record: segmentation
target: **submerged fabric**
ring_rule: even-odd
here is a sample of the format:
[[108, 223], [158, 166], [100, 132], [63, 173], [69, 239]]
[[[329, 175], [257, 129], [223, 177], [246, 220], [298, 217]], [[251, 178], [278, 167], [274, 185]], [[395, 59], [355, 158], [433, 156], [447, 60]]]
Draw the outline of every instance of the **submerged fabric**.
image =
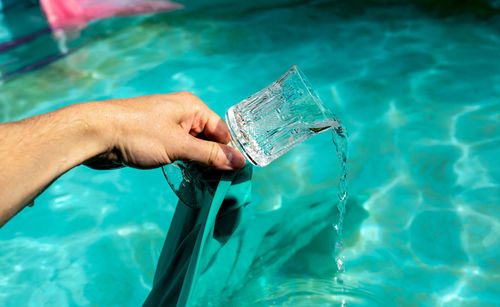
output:
[[[331, 223], [336, 221], [338, 216], [335, 204], [337, 190], [335, 185], [334, 146], [328, 150], [325, 145], [332, 141], [327, 133], [312, 138], [308, 142], [315, 158], [323, 161], [325, 173], [310, 172], [306, 162], [308, 150], [294, 153], [303, 158], [302, 163], [291, 163], [297, 156], [286, 155], [265, 168], [256, 168], [251, 179], [252, 191], [250, 200], [250, 178], [242, 182], [231, 180], [229, 188], [227, 178], [213, 184], [217, 187], [215, 193], [199, 188], [195, 191], [187, 185], [180, 185], [178, 195], [182, 200], [185, 191], [198, 196], [199, 208], [189, 208], [180, 202], [177, 207], [156, 271], [152, 290], [144, 306], [265, 306], [276, 305], [268, 294], [271, 284], [280, 289], [285, 280], [316, 276], [332, 276], [335, 272], [335, 263], [332, 257], [336, 239]], [[293, 184], [292, 173], [311, 183], [309, 187]], [[328, 292], [340, 292], [333, 281], [328, 288]], [[196, 177], [184, 176], [189, 178], [189, 185], [197, 185]], [[317, 306], [325, 306], [328, 300], [323, 298]], [[318, 268], [313, 264], [321, 264]], [[275, 192], [279, 187], [280, 193]], [[247, 299], [241, 300], [245, 295]]]
[[[197, 208], [192, 208], [179, 201], [176, 211], [163, 247], [161, 255], [157, 266], [152, 290], [143, 306], [192, 306], [194, 296], [194, 287], [201, 272], [202, 263], [207, 262], [201, 258], [208, 256], [206, 250], [216, 251], [227, 242], [228, 238], [232, 235], [239, 223], [242, 208], [249, 203], [251, 188], [250, 180], [253, 168], [248, 164], [244, 169], [234, 172], [212, 172], [203, 186], [195, 186], [198, 191]], [[179, 193], [191, 193], [193, 186]], [[203, 170], [198, 175], [205, 175]]]
[[172, 10], [182, 8], [182, 5], [173, 2], [134, 0], [119, 1], [115, 0], [41, 0], [42, 7], [47, 17], [49, 23], [52, 29], [76, 29], [84, 27], [88, 22], [113, 16], [121, 16], [145, 14]]

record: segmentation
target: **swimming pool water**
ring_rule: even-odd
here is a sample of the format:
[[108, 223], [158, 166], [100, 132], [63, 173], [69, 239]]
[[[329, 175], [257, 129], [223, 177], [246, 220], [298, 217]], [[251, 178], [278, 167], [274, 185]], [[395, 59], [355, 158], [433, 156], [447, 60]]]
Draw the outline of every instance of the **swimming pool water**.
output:
[[[425, 1], [383, 3], [352, 1], [277, 1], [270, 5], [263, 1], [234, 5], [225, 0], [209, 4], [185, 2], [186, 10], [148, 17], [103, 21], [87, 29], [71, 54], [41, 69], [0, 81], [0, 121], [9, 121], [44, 112], [75, 102], [191, 90], [222, 116], [227, 108], [269, 84], [295, 63], [301, 67], [321, 96], [348, 128], [350, 136], [349, 201], [344, 223], [344, 255], [347, 263], [343, 286], [336, 281], [331, 256], [331, 220], [336, 218], [326, 205], [314, 206], [335, 194], [336, 177], [324, 172], [336, 162], [324, 158], [335, 149], [319, 148], [329, 139], [320, 137], [254, 174], [254, 200], [238, 237], [248, 249], [257, 244], [258, 229], [271, 231], [275, 239], [268, 249], [281, 251], [262, 260], [269, 270], [256, 270], [240, 284], [207, 294], [200, 288], [200, 300], [226, 306], [339, 306], [344, 299], [347, 305], [385, 305], [494, 306], [500, 303], [500, 211], [498, 207], [500, 196], [500, 124], [500, 17], [498, 9], [470, 8], [416, 5]], [[64, 306], [69, 305], [136, 306], [142, 304], [151, 286], [154, 270], [177, 201], [159, 170], [124, 169], [102, 172], [79, 167], [62, 176], [29, 207], [0, 230], [0, 306]], [[26, 47], [0, 54], [2, 63], [39, 57], [36, 48]], [[295, 234], [296, 241], [286, 241], [286, 234]], [[208, 270], [205, 284], [212, 282]]]

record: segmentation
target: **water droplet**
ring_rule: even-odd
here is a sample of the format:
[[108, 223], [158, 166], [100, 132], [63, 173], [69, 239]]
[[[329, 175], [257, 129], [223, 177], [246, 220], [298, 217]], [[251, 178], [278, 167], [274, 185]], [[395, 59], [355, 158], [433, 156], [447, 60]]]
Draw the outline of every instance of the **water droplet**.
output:
[[345, 263], [343, 258], [345, 257], [338, 257], [336, 260], [337, 268], [339, 272], [344, 272], [345, 270]]

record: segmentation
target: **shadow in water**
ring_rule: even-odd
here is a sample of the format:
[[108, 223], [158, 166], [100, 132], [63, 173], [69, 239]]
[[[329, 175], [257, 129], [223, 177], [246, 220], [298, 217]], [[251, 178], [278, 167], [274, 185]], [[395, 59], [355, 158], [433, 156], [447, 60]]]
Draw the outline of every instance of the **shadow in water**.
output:
[[[308, 245], [299, 250], [282, 266], [281, 271], [287, 274], [300, 274], [304, 272], [308, 272], [314, 275], [335, 274], [337, 268], [334, 260], [334, 246], [338, 239], [335, 229], [329, 224], [313, 238]], [[369, 216], [369, 212], [364, 209], [362, 200], [353, 196], [348, 199], [346, 207], [346, 213], [344, 219], [343, 237], [344, 249], [354, 246], [360, 237], [360, 226]]]

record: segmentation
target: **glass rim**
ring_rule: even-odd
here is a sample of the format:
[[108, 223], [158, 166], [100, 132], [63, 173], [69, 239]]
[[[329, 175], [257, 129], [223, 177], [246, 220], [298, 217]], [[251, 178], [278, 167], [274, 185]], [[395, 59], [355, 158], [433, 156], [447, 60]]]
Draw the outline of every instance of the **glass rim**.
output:
[[[289, 70], [289, 72], [296, 72], [302, 82], [306, 88], [309, 94], [322, 113], [326, 119], [330, 119], [334, 120], [338, 122], [334, 114], [328, 107], [313, 88], [311, 83], [307, 77], [299, 67], [295, 64]], [[332, 116], [327, 116], [330, 115]]]

